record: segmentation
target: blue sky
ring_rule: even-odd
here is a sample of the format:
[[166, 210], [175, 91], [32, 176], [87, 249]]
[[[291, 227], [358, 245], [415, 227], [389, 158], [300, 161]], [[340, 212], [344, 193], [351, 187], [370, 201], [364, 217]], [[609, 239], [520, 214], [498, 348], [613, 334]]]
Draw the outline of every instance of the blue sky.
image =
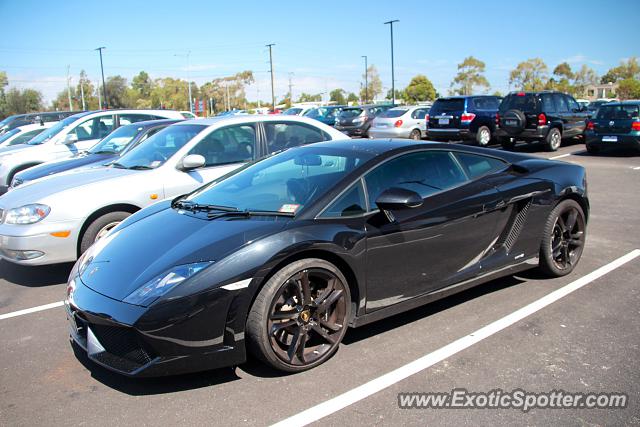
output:
[[[206, 1], [62, 1], [0, 0], [0, 70], [7, 71], [11, 86], [39, 88], [48, 102], [65, 87], [68, 64], [74, 84], [82, 68], [95, 83], [99, 75], [99, 62], [96, 47], [105, 45], [104, 58], [105, 74], [130, 78], [143, 69], [153, 77], [172, 76], [186, 78], [188, 72], [197, 83], [245, 70], [254, 71], [257, 82], [246, 91], [250, 100], [270, 98], [270, 87], [267, 43], [274, 43], [274, 64], [277, 98], [286, 93], [290, 72], [295, 96], [301, 92], [318, 93], [340, 87], [350, 91], [358, 91], [364, 68], [362, 54], [377, 67], [385, 88], [391, 87], [389, 26], [382, 23], [391, 19], [401, 20], [394, 26], [396, 87], [404, 87], [415, 74], [425, 74], [442, 94], [446, 94], [459, 62], [470, 54], [486, 62], [486, 75], [493, 90], [508, 91], [508, 72], [519, 62], [534, 57], [541, 57], [551, 69], [565, 60], [575, 69], [586, 63], [601, 75], [624, 58], [639, 56], [640, 27], [637, 23], [638, 1], [490, 1], [332, 1]], [[190, 50], [189, 69], [185, 55]]]

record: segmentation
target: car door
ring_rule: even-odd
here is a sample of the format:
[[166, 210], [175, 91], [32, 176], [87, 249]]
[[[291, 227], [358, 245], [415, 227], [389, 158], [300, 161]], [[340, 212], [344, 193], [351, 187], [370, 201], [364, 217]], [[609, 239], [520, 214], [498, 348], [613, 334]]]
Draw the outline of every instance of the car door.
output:
[[[492, 244], [494, 231], [499, 213], [498, 204], [500, 197], [497, 190], [478, 179], [470, 179], [450, 150], [423, 150], [400, 156], [388, 161], [365, 175], [369, 205], [373, 212], [366, 220], [367, 248], [367, 311], [376, 310], [424, 294], [477, 275], [479, 271], [479, 261]], [[396, 221], [390, 222], [385, 214], [376, 210], [375, 201], [381, 192], [393, 187], [403, 188], [417, 192], [423, 199], [423, 206], [393, 212]]]
[[75, 128], [68, 132], [68, 136], [73, 134], [77, 138], [76, 142], [69, 144], [65, 144], [61, 146], [61, 151], [67, 154], [75, 154], [88, 149], [115, 129], [115, 118], [113, 114], [105, 114], [85, 120], [76, 125]]
[[553, 96], [557, 117], [558, 117], [562, 124], [563, 130], [562, 129], [563, 136], [572, 136], [574, 131], [572, 128], [572, 119], [568, 104], [565, 95], [558, 93], [554, 93]]
[[587, 114], [582, 109], [575, 99], [569, 95], [565, 95], [570, 113], [570, 118], [572, 133], [573, 136], [581, 135], [584, 131], [586, 126]]
[[188, 151], [187, 155], [195, 154], [203, 156], [205, 160], [205, 165], [199, 168], [186, 171], [175, 169], [175, 174], [172, 170], [172, 177], [165, 180], [165, 197], [172, 197], [189, 192], [227, 173], [232, 171], [255, 158], [257, 149], [256, 136], [256, 126], [253, 122], [228, 126], [217, 129], [207, 135]]
[[263, 122], [262, 124], [265, 136], [265, 155], [302, 145], [329, 140], [331, 139], [330, 135], [315, 127], [305, 123], [289, 122], [283, 121]]
[[428, 113], [428, 109], [418, 108], [411, 113], [411, 118], [415, 121], [415, 125], [420, 129], [423, 134], [423, 137], [426, 133], [426, 114]]

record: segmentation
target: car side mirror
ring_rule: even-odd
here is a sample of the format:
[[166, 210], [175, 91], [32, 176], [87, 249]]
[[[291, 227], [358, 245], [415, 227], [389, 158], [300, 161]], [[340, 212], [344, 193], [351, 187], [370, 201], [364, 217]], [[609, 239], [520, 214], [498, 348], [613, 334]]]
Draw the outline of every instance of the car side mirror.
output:
[[76, 143], [77, 141], [78, 143], [78, 138], [76, 134], [74, 133], [70, 133], [66, 135], [63, 141], [63, 144], [66, 145], [71, 145]]
[[391, 222], [396, 221], [391, 212], [391, 211], [407, 209], [419, 207], [423, 204], [423, 199], [417, 192], [401, 188], [393, 187], [382, 192], [378, 197], [375, 202], [378, 208], [382, 210]]
[[206, 161], [203, 155], [196, 154], [191, 154], [183, 158], [179, 168], [184, 171], [187, 171], [199, 168], [205, 165]]

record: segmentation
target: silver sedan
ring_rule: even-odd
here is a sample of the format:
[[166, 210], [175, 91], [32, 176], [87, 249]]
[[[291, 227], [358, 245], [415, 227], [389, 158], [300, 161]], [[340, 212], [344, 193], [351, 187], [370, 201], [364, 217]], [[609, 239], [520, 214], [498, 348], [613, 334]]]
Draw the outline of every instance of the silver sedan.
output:
[[370, 138], [407, 138], [419, 140], [426, 136], [426, 122], [425, 117], [429, 111], [429, 106], [404, 106], [400, 107], [395, 107], [388, 110], [375, 118], [369, 131]]

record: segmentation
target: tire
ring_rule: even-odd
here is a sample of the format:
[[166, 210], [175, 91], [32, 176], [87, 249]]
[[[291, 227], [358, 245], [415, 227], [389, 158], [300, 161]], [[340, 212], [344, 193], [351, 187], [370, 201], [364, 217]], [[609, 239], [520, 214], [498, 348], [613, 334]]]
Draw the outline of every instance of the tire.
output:
[[571, 273], [579, 261], [584, 247], [586, 235], [586, 222], [583, 210], [579, 203], [571, 199], [567, 199], [562, 201], [553, 209], [546, 222], [540, 249], [539, 269], [546, 275], [552, 277], [560, 277]]
[[491, 130], [486, 126], [480, 126], [477, 131], [476, 134], [476, 142], [478, 146], [484, 147], [488, 146], [490, 142], [492, 137]]
[[591, 155], [596, 155], [599, 153], [599, 149], [596, 147], [592, 145], [587, 144], [586, 147], [587, 152]]
[[412, 130], [409, 136], [410, 139], [415, 140], [421, 140], [421, 132], [419, 129], [416, 129]]
[[[247, 318], [246, 328], [248, 347], [252, 354], [275, 369], [287, 372], [299, 372], [313, 368], [325, 362], [334, 354], [343, 338], [350, 318], [351, 300], [348, 284], [344, 276], [336, 266], [322, 259], [310, 258], [296, 261], [282, 268], [270, 278], [260, 291], [253, 304]], [[306, 275], [309, 292], [303, 292]]]
[[514, 139], [513, 138], [505, 137], [501, 137], [500, 136], [499, 141], [503, 149], [507, 151], [510, 151], [514, 149], [516, 144]]
[[92, 222], [82, 235], [80, 243], [80, 254], [84, 253], [90, 246], [107, 232], [132, 214], [124, 211], [117, 211], [105, 214], [99, 217]]
[[553, 152], [557, 151], [560, 147], [562, 142], [562, 136], [560, 130], [557, 128], [553, 128], [549, 130], [549, 131], [545, 139], [545, 143], [547, 150]]

